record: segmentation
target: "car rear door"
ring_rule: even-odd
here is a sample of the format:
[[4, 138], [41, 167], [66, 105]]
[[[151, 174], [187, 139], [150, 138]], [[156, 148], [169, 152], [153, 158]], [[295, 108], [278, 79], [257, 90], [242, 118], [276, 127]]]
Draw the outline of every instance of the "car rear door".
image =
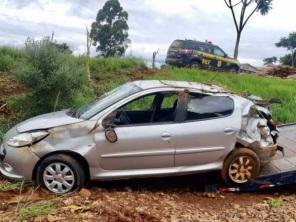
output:
[[203, 170], [222, 167], [221, 163], [225, 157], [235, 145], [236, 136], [240, 128], [240, 112], [235, 110], [234, 101], [229, 96], [218, 96], [190, 93], [188, 100], [188, 104], [186, 108], [186, 118], [179, 129], [175, 138], [176, 147], [175, 162], [175, 166], [179, 167], [182, 166], [200, 166]]

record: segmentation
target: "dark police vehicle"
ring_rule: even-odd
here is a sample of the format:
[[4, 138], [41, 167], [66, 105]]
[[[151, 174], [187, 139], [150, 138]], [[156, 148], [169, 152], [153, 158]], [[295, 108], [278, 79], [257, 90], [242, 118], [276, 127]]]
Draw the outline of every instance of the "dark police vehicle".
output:
[[240, 68], [240, 65], [238, 60], [231, 58], [219, 47], [207, 41], [203, 42], [191, 40], [175, 40], [170, 46], [167, 54], [166, 63], [169, 65], [181, 67], [204, 68], [214, 70], [220, 70], [234, 72], [239, 72]]

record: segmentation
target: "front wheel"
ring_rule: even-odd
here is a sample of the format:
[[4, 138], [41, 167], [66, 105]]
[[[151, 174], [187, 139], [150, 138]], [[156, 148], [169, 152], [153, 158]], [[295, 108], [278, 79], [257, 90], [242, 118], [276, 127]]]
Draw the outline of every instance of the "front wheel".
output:
[[78, 161], [69, 156], [61, 154], [50, 156], [41, 161], [37, 169], [37, 180], [38, 184], [45, 188], [49, 191], [56, 194], [64, 194], [75, 191], [80, 190], [85, 184], [86, 179], [84, 171], [82, 167]]
[[256, 153], [250, 149], [246, 148], [237, 148], [228, 156], [224, 162], [222, 172], [222, 177], [224, 181], [228, 184], [232, 185], [233, 184], [244, 184], [254, 179], [259, 175], [260, 169], [260, 160]]

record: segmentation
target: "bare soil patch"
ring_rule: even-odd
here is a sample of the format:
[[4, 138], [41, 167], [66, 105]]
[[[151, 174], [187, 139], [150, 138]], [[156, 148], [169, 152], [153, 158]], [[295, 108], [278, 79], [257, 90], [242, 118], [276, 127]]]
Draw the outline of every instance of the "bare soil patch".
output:
[[[108, 182], [100, 182], [94, 183], [87, 188], [77, 193], [64, 196], [57, 196], [49, 194], [40, 188], [32, 187], [26, 187], [21, 191], [18, 189], [12, 191], [0, 192], [0, 211], [3, 221], [11, 221], [20, 220], [25, 217], [27, 221], [241, 221], [292, 221], [296, 216], [295, 208], [296, 204], [296, 200], [295, 189], [292, 187], [265, 191], [261, 193], [208, 193], [202, 191], [202, 187], [194, 183], [201, 180], [198, 175], [164, 178], [143, 179]], [[33, 212], [37, 211], [37, 214], [29, 215], [27, 208]], [[49, 206], [44, 204], [50, 202]]]
[[25, 87], [17, 83], [15, 79], [11, 74], [7, 73], [0, 72], [0, 123], [4, 121], [5, 122], [9, 121], [9, 120], [13, 121], [15, 118], [15, 114], [10, 111], [7, 103], [7, 99], [12, 96], [20, 95], [24, 93], [26, 89], [25, 88]]
[[261, 69], [258, 72], [259, 75], [265, 75], [278, 77], [283, 78], [289, 78], [291, 75], [291, 77], [296, 75], [296, 68], [290, 67], [291, 66], [273, 65], [268, 65], [268, 66]]

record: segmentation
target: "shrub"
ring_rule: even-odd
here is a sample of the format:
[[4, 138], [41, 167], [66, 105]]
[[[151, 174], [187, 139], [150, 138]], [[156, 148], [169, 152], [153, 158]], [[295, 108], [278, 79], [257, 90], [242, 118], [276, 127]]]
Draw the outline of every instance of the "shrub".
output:
[[24, 96], [14, 98], [11, 106], [17, 113], [21, 109], [25, 117], [54, 111], [70, 107], [74, 105], [80, 105], [75, 98], [78, 95], [85, 98], [79, 100], [85, 102], [87, 98], [92, 96], [92, 92], [88, 88], [85, 66], [78, 62], [74, 56], [68, 53], [61, 52], [48, 38], [38, 41], [31, 39], [27, 39], [25, 46], [26, 55], [23, 61], [18, 66], [16, 70], [16, 76], [20, 83], [24, 84], [31, 90]]
[[[4, 123], [0, 123], [0, 143], [4, 142], [3, 141], [3, 138], [5, 134], [14, 124], [15, 123], [10, 123], [6, 122]], [[1, 192], [1, 187], [0, 190]]]

